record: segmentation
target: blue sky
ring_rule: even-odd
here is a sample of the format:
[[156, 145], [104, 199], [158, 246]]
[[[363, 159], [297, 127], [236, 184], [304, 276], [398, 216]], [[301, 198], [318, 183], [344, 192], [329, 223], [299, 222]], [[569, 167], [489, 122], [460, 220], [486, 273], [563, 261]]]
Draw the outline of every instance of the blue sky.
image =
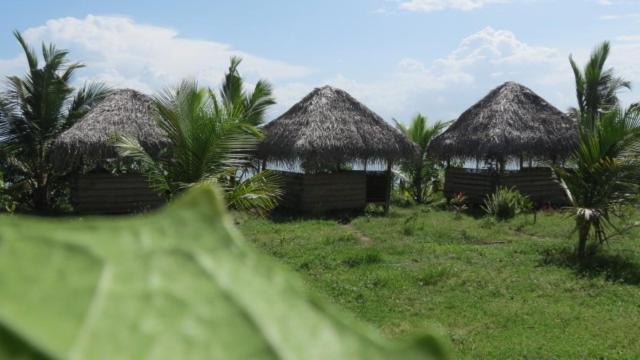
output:
[[[603, 40], [611, 40], [614, 47], [610, 64], [640, 88], [640, 0], [468, 0], [232, 1], [24, 1], [3, 1], [0, 5], [0, 75], [22, 73], [25, 65], [11, 32], [18, 28], [31, 42], [51, 41], [71, 50], [72, 57], [89, 65], [80, 72], [77, 81], [102, 80], [116, 87], [130, 87], [151, 93], [171, 85], [185, 77], [197, 78], [203, 85], [217, 86], [231, 55], [238, 54], [245, 58], [241, 70], [251, 82], [263, 77], [273, 82], [278, 102], [269, 117], [278, 115], [315, 87], [328, 84], [343, 88], [387, 119], [406, 120], [419, 111], [434, 119], [453, 119], [491, 89], [510, 79], [525, 84], [560, 108], [565, 109], [574, 103], [572, 77], [567, 58], [571, 52], [582, 63], [594, 45]], [[623, 94], [624, 101], [640, 101], [640, 90]]]

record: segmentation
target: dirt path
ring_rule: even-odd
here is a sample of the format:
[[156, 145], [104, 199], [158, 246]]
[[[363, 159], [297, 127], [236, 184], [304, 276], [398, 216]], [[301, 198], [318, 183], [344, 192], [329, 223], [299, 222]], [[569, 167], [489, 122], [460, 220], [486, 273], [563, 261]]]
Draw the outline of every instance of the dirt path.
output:
[[344, 227], [352, 234], [356, 237], [364, 244], [369, 245], [373, 243], [373, 240], [349, 223], [347, 224], [343, 224]]

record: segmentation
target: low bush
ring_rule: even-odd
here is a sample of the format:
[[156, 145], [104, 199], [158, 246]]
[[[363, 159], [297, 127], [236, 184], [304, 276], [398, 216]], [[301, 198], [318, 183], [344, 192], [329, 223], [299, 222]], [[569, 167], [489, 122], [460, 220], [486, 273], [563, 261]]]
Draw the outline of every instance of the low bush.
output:
[[468, 209], [467, 200], [468, 200], [465, 194], [463, 193], [457, 193], [450, 199], [449, 204], [450, 208], [454, 211], [456, 219], [460, 219], [463, 212]]
[[529, 199], [514, 188], [499, 187], [494, 193], [487, 196], [482, 207], [486, 214], [493, 217], [498, 220], [507, 220], [515, 217], [516, 215], [530, 211], [532, 208], [532, 204]]

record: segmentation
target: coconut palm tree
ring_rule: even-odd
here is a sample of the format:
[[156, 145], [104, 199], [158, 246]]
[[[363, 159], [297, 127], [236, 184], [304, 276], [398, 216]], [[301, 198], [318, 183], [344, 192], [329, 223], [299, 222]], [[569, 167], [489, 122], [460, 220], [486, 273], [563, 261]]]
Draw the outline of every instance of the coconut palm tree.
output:
[[154, 98], [159, 113], [158, 124], [167, 134], [170, 144], [166, 150], [156, 158], [151, 157], [134, 138], [120, 134], [116, 142], [119, 153], [138, 162], [154, 189], [170, 197], [200, 182], [215, 182], [225, 190], [228, 205], [233, 208], [267, 211], [275, 207], [279, 193], [275, 173], [268, 171], [256, 173], [251, 176], [238, 176], [251, 165], [252, 154], [262, 134], [255, 126], [263, 121], [264, 112], [273, 101], [269, 84], [263, 81], [257, 83], [253, 92], [247, 93], [242, 89], [242, 80], [237, 73], [238, 59], [233, 58], [218, 96], [214, 91], [200, 87], [195, 81], [184, 81], [175, 88], [165, 91]]
[[220, 101], [213, 95], [210, 97], [216, 102], [216, 107], [218, 111], [225, 111], [229, 113], [226, 116], [234, 118], [241, 118], [244, 123], [254, 126], [260, 126], [264, 121], [264, 116], [267, 109], [276, 103], [271, 93], [273, 93], [271, 85], [266, 80], [259, 80], [254, 87], [253, 91], [247, 93], [244, 89], [244, 82], [238, 71], [238, 67], [242, 61], [240, 57], [231, 57], [229, 68], [225, 76], [219, 95]]
[[436, 163], [427, 155], [427, 148], [432, 139], [439, 135], [450, 123], [438, 121], [432, 125], [428, 125], [426, 117], [418, 113], [411, 121], [408, 127], [394, 119], [396, 126], [401, 132], [418, 145], [419, 149], [419, 153], [416, 158], [401, 164], [401, 171], [405, 174], [409, 184], [408, 189], [410, 194], [417, 203], [423, 203], [427, 198], [430, 183], [437, 178], [438, 174]]
[[613, 68], [604, 69], [610, 50], [609, 42], [605, 42], [595, 48], [582, 72], [570, 56], [570, 61], [575, 77], [578, 108], [571, 111], [578, 122], [579, 139], [578, 148], [569, 160], [570, 170], [556, 169], [570, 190], [578, 235], [578, 243], [577, 252], [580, 259], [587, 256], [587, 246], [589, 239], [595, 240], [595, 249], [613, 235], [621, 233], [626, 228], [614, 226], [614, 218], [621, 216], [621, 210], [626, 206], [637, 203], [640, 178], [640, 108], [635, 104], [624, 110], [620, 107], [617, 93], [624, 88], [631, 89], [631, 83], [615, 75]]
[[26, 42], [18, 31], [14, 35], [24, 51], [28, 65], [28, 73], [23, 76], [10, 76], [4, 91], [2, 104], [0, 104], [0, 149], [4, 171], [13, 187], [23, 188], [23, 205], [40, 212], [51, 210], [51, 200], [55, 192], [60, 190], [59, 185], [61, 174], [53, 169], [50, 159], [51, 144], [58, 135], [72, 125], [94, 105], [108, 94], [109, 89], [101, 83], [89, 83], [77, 90], [70, 85], [75, 71], [85, 66], [80, 63], [69, 63], [67, 50], [58, 50], [53, 44], [42, 44], [42, 57], [44, 62], [41, 66], [37, 54]]
[[569, 59], [575, 76], [576, 92], [578, 108], [572, 108], [570, 111], [576, 119], [581, 120], [583, 128], [595, 129], [597, 119], [600, 113], [616, 107], [619, 103], [617, 94], [621, 89], [631, 89], [631, 83], [615, 75], [613, 68], [605, 69], [605, 64], [610, 53], [610, 42], [603, 42], [594, 49], [589, 60], [581, 71], [571, 55]]
[[556, 169], [570, 190], [577, 231], [579, 236], [577, 252], [580, 258], [587, 257], [587, 246], [589, 239], [593, 239], [597, 247], [610, 237], [639, 224], [633, 224], [621, 227], [617, 226], [613, 218], [622, 217], [624, 208], [638, 203], [640, 187], [640, 109], [633, 107], [628, 109], [614, 108], [598, 116], [594, 129], [580, 129], [580, 143], [569, 162], [572, 166], [569, 170]]

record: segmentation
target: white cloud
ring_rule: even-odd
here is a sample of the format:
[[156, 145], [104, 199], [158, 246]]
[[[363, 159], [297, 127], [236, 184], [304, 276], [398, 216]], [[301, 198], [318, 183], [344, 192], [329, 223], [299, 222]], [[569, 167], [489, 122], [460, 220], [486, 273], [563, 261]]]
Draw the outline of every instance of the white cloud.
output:
[[328, 84], [344, 89], [379, 113], [385, 118], [410, 116], [414, 112], [421, 111], [439, 118], [448, 119], [456, 117], [459, 113], [479, 99], [480, 95], [505, 81], [512, 80], [519, 81], [536, 89], [555, 89], [547, 93], [553, 96], [549, 100], [563, 107], [571, 98], [567, 96], [561, 96], [554, 90], [561, 88], [560, 94], [566, 94], [571, 84], [571, 75], [566, 56], [551, 48], [526, 44], [509, 31], [488, 27], [463, 39], [449, 55], [427, 62], [412, 58], [401, 59], [393, 70], [381, 78], [361, 81], [342, 75], [324, 79], [321, 83], [305, 87], [298, 83], [291, 89], [286, 86], [287, 100], [282, 103], [289, 107], [313, 87], [324, 84]]
[[625, 4], [640, 4], [640, 0], [597, 0], [596, 2], [601, 5], [606, 6], [618, 5]]
[[607, 21], [628, 20], [632, 20], [639, 21], [640, 23], [640, 13], [629, 13], [625, 14], [612, 14], [602, 15], [599, 20]]
[[12, 75], [19, 74], [23, 72], [27, 69], [26, 61], [24, 60], [22, 56], [18, 56], [8, 59], [0, 59], [0, 75]]
[[404, 1], [399, 4], [400, 8], [411, 11], [429, 12], [436, 11], [440, 11], [449, 9], [466, 11], [473, 10], [483, 7], [486, 5], [497, 3], [505, 3], [510, 1], [508, 0], [410, 0], [408, 1]]
[[640, 42], [640, 34], [636, 34], [638, 35], [624, 35], [618, 36], [614, 39], [617, 41], [624, 42]]
[[[214, 84], [219, 81], [232, 55], [238, 55], [244, 59], [240, 70], [250, 78], [266, 77], [272, 80], [289, 79], [304, 77], [310, 72], [307, 68], [265, 58], [235, 49], [229, 45], [213, 41], [183, 38], [173, 29], [138, 23], [129, 18], [117, 16], [96, 16], [90, 15], [83, 19], [71, 17], [49, 20], [44, 25], [28, 29], [23, 34], [29, 42], [36, 44], [42, 41], [53, 42], [59, 47], [70, 49], [74, 59], [82, 59], [87, 67], [82, 73], [91, 78], [104, 81], [116, 87], [130, 87], [149, 92], [171, 85], [186, 77], [193, 77], [209, 84]], [[0, 71], [5, 69], [0, 62]]]
[[[228, 65], [228, 58], [234, 54], [245, 58], [240, 71], [252, 81], [261, 76], [273, 81], [278, 104], [270, 113], [271, 118], [283, 112], [315, 87], [330, 84], [344, 89], [387, 119], [394, 117], [404, 119], [419, 111], [440, 119], [452, 119], [471, 105], [492, 88], [510, 80], [522, 82], [563, 110], [574, 103], [572, 74], [566, 56], [572, 51], [580, 64], [585, 62], [590, 49], [558, 49], [527, 43], [510, 31], [488, 27], [466, 37], [450, 52], [434, 59], [399, 58], [396, 66], [383, 73], [366, 78], [353, 78], [348, 73], [328, 74], [311, 73], [308, 68], [258, 56], [237, 50], [228, 44], [182, 37], [174, 30], [150, 25], [140, 24], [126, 17], [89, 16], [83, 19], [65, 18], [47, 21], [44, 25], [26, 30], [24, 34], [30, 42], [52, 41], [60, 47], [71, 49], [72, 57], [86, 63], [88, 67], [79, 73], [84, 77], [77, 80], [102, 80], [116, 87], [131, 87], [150, 93], [170, 85], [185, 77], [193, 77], [208, 85], [216, 85]], [[610, 65], [615, 66], [618, 73], [640, 85], [640, 69], [636, 64], [640, 54], [640, 35], [619, 35], [613, 44]], [[21, 54], [12, 58], [0, 59], [0, 75], [20, 73], [26, 68]], [[626, 101], [638, 100], [632, 92], [623, 96]]]

